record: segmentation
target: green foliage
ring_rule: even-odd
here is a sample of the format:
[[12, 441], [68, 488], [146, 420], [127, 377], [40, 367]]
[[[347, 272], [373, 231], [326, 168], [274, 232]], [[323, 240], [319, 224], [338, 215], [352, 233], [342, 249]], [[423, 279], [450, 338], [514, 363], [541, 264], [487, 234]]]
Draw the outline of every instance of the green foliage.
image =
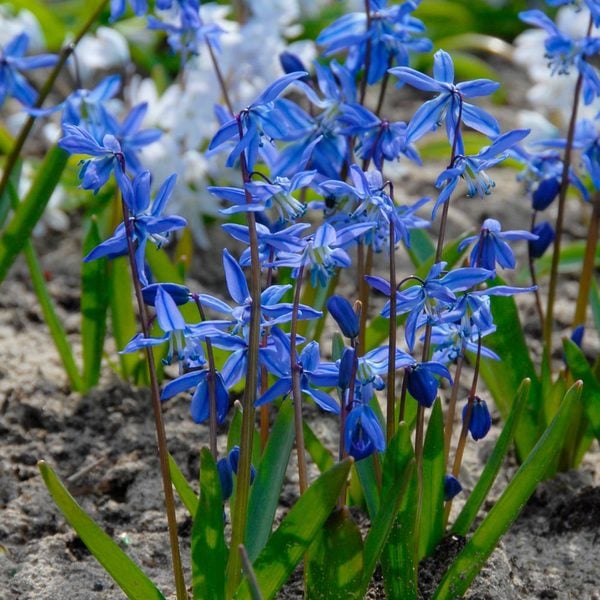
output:
[[45, 484], [53, 499], [69, 523], [75, 530], [86, 546], [107, 572], [131, 600], [164, 600], [164, 596], [139, 568], [108, 535], [101, 530], [98, 526], [83, 510], [67, 490], [51, 467], [43, 461], [39, 461], [38, 466]]

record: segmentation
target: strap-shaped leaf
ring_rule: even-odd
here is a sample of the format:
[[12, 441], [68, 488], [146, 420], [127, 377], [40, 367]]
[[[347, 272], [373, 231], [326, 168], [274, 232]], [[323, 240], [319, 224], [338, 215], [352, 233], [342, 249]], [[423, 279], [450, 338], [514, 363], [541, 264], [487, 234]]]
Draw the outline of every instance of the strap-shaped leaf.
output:
[[307, 596], [313, 600], [329, 600], [335, 597], [350, 600], [362, 600], [361, 586], [363, 578], [363, 543], [360, 531], [351, 518], [348, 509], [344, 508], [333, 513], [326, 522], [323, 528], [314, 539], [307, 552], [308, 574], [307, 578], [308, 588]]
[[207, 447], [201, 450], [200, 489], [200, 498], [192, 529], [192, 549], [193, 596], [195, 600], [222, 600], [225, 596], [225, 570], [228, 553], [224, 536], [224, 519], [222, 494], [220, 481], [215, 461]]
[[444, 507], [444, 479], [445, 471], [444, 448], [444, 427], [441, 403], [438, 397], [433, 406], [423, 446], [423, 491], [421, 520], [419, 530], [419, 559], [429, 555], [442, 538], [444, 529], [443, 511]]
[[293, 405], [291, 401], [284, 401], [280, 406], [278, 415], [270, 432], [268, 444], [265, 448], [257, 474], [251, 488], [246, 529], [246, 550], [250, 561], [254, 561], [265, 545], [271, 532], [274, 517], [279, 501], [280, 493], [295, 438]]
[[413, 475], [415, 465], [414, 454], [410, 439], [410, 433], [406, 424], [401, 423], [386, 452], [383, 468], [383, 483], [385, 499], [372, 523], [364, 543], [364, 575], [360, 598], [364, 596], [368, 586], [396, 521], [396, 517]]
[[[106, 284], [108, 270], [106, 257], [81, 264], [81, 299], [83, 362], [83, 379], [86, 389], [90, 389], [98, 383], [100, 375], [101, 364], [106, 328], [106, 322], [109, 296]], [[96, 219], [91, 219], [88, 224], [83, 243], [83, 256], [87, 254], [102, 241]]]
[[43, 162], [37, 171], [37, 176], [25, 198], [18, 206], [0, 238], [0, 282], [3, 281], [14, 261], [30, 237], [35, 226], [41, 217], [51, 196], [59, 181], [68, 159], [68, 153], [54, 145], [48, 152]]
[[521, 384], [514, 402], [511, 411], [493, 450], [475, 486], [452, 527], [452, 532], [457, 535], [466, 536], [491, 488], [514, 438], [514, 433], [522, 413], [527, 403], [530, 386], [530, 379], [525, 379]]
[[318, 468], [322, 474], [334, 465], [334, 460], [331, 451], [325, 447], [319, 438], [315, 434], [307, 423], [303, 421], [303, 428], [305, 447], [311, 458]]
[[164, 596], [140, 568], [85, 512], [67, 490], [51, 467], [43, 461], [39, 461], [38, 467], [47, 488], [58, 507], [90, 551], [129, 598], [133, 600], [146, 600], [159, 599], [164, 600]]
[[437, 600], [461, 597], [467, 590], [474, 579], [481, 569], [503, 535], [514, 521], [540, 481], [545, 477], [548, 465], [552, 464], [561, 448], [571, 420], [571, 413], [581, 399], [582, 384], [579, 380], [567, 392], [558, 413], [521, 466], [504, 492], [467, 544], [454, 561], [442, 580], [433, 598]]
[[[300, 498], [273, 534], [253, 565], [257, 580], [264, 598], [268, 599], [273, 598], [292, 573], [308, 547], [330, 514], [348, 477], [352, 459], [346, 459], [319, 477]], [[245, 600], [252, 597], [248, 582], [243, 580], [234, 597], [239, 600]]]
[[180, 499], [193, 518], [194, 518], [198, 507], [199, 498], [198, 497], [176, 463], [173, 457], [169, 454], [168, 458], [169, 462], [169, 469], [172, 483]]

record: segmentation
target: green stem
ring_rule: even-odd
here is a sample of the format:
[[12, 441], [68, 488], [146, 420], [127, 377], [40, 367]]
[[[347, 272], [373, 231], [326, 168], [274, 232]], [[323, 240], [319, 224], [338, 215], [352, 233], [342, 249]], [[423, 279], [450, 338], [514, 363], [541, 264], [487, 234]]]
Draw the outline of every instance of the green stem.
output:
[[295, 292], [292, 311], [290, 338], [290, 351], [292, 386], [292, 394], [294, 406], [296, 446], [298, 469], [300, 494], [302, 495], [306, 490], [308, 486], [307, 467], [306, 462], [303, 429], [302, 406], [301, 375], [302, 366], [298, 364], [296, 345], [297, 341], [297, 335], [298, 313], [304, 269], [304, 264], [299, 269], [296, 279]]
[[[243, 408], [240, 441], [240, 455], [238, 468], [236, 497], [232, 523], [232, 537], [227, 572], [226, 597], [231, 599], [241, 578], [241, 560], [238, 548], [244, 541], [250, 492], [250, 475], [254, 430], [255, 404], [258, 381], [258, 372], [261, 316], [260, 295], [261, 291], [260, 266], [255, 215], [249, 210], [246, 215], [249, 234], [251, 266], [250, 288], [251, 304], [250, 325], [249, 329], [247, 370], [243, 401]], [[250, 181], [245, 155], [243, 152], [240, 156], [240, 164], [244, 185]], [[240, 115], [237, 115], [238, 130], [240, 141], [244, 135]], [[251, 204], [252, 198], [246, 189], [246, 201]]]
[[[559, 263], [567, 193], [569, 185], [569, 175], [578, 110], [584, 77], [580, 71], [575, 87], [572, 110], [566, 140], [561, 182], [558, 201], [558, 210], [555, 228], [555, 236], [551, 267], [545, 318], [543, 335], [545, 350], [548, 356], [552, 356], [552, 336], [554, 316], [554, 308], [558, 277], [558, 267]], [[589, 37], [593, 24], [592, 17], [590, 16], [587, 33]]]
[[600, 192], [596, 191], [592, 200], [592, 213], [590, 219], [582, 268], [574, 318], [572, 326], [574, 328], [580, 325], [584, 325], [586, 321], [586, 314], [590, 291], [591, 286], [594, 275], [595, 256], [599, 238], [600, 216]]
[[[188, 600], [187, 592], [179, 548], [174, 495], [169, 466], [169, 456], [159, 388], [153, 352], [151, 347], [146, 347], [145, 351], [150, 382], [151, 394], [157, 440], [159, 459], [163, 485], [173, 571], [175, 581], [177, 600]], [[146, 339], [150, 336], [147, 313], [141, 290], [135, 255], [133, 240], [133, 224], [130, 218], [128, 207], [121, 198], [128, 250], [128, 256], [139, 314], [142, 333]]]
[[[107, 4], [109, 0], [102, 0], [86, 21], [73, 40], [61, 50], [57, 62], [39, 93], [33, 108], [40, 108], [52, 89], [56, 80], [67, 60], [83, 37], [97, 20]], [[0, 203], [4, 202], [5, 194], [10, 177], [32, 128], [37, 116], [33, 115], [29, 115], [19, 133], [11, 152], [7, 157], [2, 176], [0, 180]]]
[[451, 444], [456, 404], [460, 385], [460, 380], [462, 369], [464, 362], [464, 346], [463, 348], [457, 362], [455, 375], [454, 377], [450, 400], [445, 419], [444, 442], [444, 447], [445, 465], [448, 464], [450, 448]]
[[[544, 317], [539, 287], [537, 282], [537, 278], [535, 264], [535, 260], [531, 253], [530, 249], [528, 253], [528, 258], [530, 274], [532, 285], [537, 286], [534, 293], [535, 297], [536, 309], [537, 310], [541, 328], [543, 329], [544, 325]], [[533, 211], [531, 223], [531, 230], [532, 232], [535, 225], [537, 211]]]

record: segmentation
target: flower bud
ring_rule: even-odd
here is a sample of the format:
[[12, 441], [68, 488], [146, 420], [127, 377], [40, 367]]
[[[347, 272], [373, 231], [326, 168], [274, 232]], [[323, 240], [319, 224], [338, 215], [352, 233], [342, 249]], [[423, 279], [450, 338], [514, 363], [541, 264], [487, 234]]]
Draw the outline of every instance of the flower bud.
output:
[[437, 395], [439, 383], [437, 379], [429, 370], [421, 368], [418, 365], [407, 370], [406, 374], [407, 379], [407, 388], [411, 396], [423, 406], [428, 408], [431, 407]]
[[552, 242], [554, 241], [555, 233], [551, 225], [548, 222], [544, 221], [534, 226], [532, 233], [538, 235], [538, 240], [529, 240], [529, 249], [530, 255], [534, 258], [540, 258], [545, 252]]
[[534, 210], [539, 211], [545, 210], [553, 201], [556, 197], [559, 191], [560, 183], [557, 178], [548, 178], [541, 181], [532, 195], [532, 205]]
[[458, 480], [454, 476], [450, 475], [445, 475], [444, 484], [444, 500], [449, 501], [451, 500], [462, 491], [462, 486]]
[[[491, 426], [491, 416], [489, 410], [485, 401], [476, 396], [473, 403], [468, 428], [474, 440], [477, 441], [485, 437], [489, 431]], [[466, 418], [468, 410], [468, 403], [464, 406], [462, 415], [463, 423]]]
[[327, 303], [327, 307], [330, 313], [337, 323], [344, 335], [348, 338], [352, 339], [358, 337], [360, 328], [359, 319], [350, 302], [345, 298], [339, 295], [335, 295], [330, 297]]
[[[300, 58], [296, 55], [287, 51], [285, 51], [279, 54], [279, 60], [282, 68], [285, 73], [288, 74], [300, 71], [306, 71], [306, 69]], [[299, 79], [302, 81], [309, 81], [310, 77], [311, 76], [307, 75]]]
[[145, 304], [151, 306], [155, 306], [156, 295], [159, 287], [160, 287], [170, 295], [176, 305], [182, 305], [189, 302], [191, 295], [190, 290], [187, 286], [171, 283], [162, 283], [158, 284], [150, 284], [142, 289], [142, 294]]

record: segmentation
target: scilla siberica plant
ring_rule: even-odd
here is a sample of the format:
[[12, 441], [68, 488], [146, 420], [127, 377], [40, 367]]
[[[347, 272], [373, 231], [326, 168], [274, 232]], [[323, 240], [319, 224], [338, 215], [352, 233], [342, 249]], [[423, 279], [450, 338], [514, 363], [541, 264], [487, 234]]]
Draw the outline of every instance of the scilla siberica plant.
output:
[[[478, 378], [495, 373], [487, 364], [508, 360], [495, 338], [508, 339], [502, 328], [517, 328], [494, 311], [496, 301], [511, 301], [514, 294], [538, 292], [537, 288], [504, 285], [497, 272], [517, 266], [511, 242], [527, 241], [533, 262], [552, 238], [552, 230], [533, 219], [531, 230], [504, 230], [498, 219], [486, 218], [479, 232], [446, 245], [449, 207], [466, 181], [468, 197], [487, 197], [495, 186], [487, 171], [511, 155], [522, 161], [535, 212], [544, 209], [557, 194], [562, 207], [569, 182], [579, 181], [568, 156], [576, 148], [594, 186], [599, 179], [597, 137], [588, 123], [573, 124], [565, 140], [525, 149], [527, 130], [501, 131], [497, 120], [476, 103], [500, 87], [488, 78], [457, 82], [452, 56], [440, 49], [434, 54], [432, 76], [409, 67], [411, 53], [431, 51], [424, 24], [414, 16], [418, 1], [388, 5], [384, 0], [367, 0], [363, 11], [342, 16], [316, 38], [330, 62], [315, 62], [311, 69], [290, 53], [282, 58], [284, 73], [244, 107], [232, 104], [219, 61], [219, 37], [227, 34], [204, 22], [202, 8], [197, 1], [158, 2], [149, 27], [167, 32], [170, 46], [181, 53], [183, 68], [194, 54], [208, 52], [226, 105], [216, 110], [219, 126], [206, 151], [224, 154], [238, 185], [216, 181], [208, 190], [224, 202], [223, 215], [239, 215], [244, 221], [223, 224], [226, 233], [246, 247], [238, 258], [224, 249], [223, 266], [230, 301], [188, 289], [179, 281], [157, 282], [149, 245], [164, 246], [172, 232], [186, 227], [184, 218], [165, 213], [176, 175], [167, 176], [153, 195], [152, 173], [142, 167], [141, 150], [157, 140], [162, 132], [142, 127], [147, 106], [138, 104], [119, 122], [109, 103], [119, 82], [111, 77], [92, 91], [78, 90], [64, 102], [60, 148], [79, 157], [81, 188], [114, 196], [123, 218], [111, 237], [87, 251], [85, 262], [128, 256], [141, 329], [122, 349], [123, 354], [145, 350], [155, 417], [177, 599], [189, 597], [179, 551], [172, 482], [194, 518], [192, 548], [193, 598], [273, 597], [303, 559], [307, 591], [362, 598], [379, 563], [389, 598], [417, 598], [418, 561], [431, 554], [446, 532], [453, 497], [461, 492], [461, 463], [469, 433], [474, 442], [487, 436], [492, 418]], [[544, 432], [535, 431], [517, 475], [444, 576], [435, 596], [444, 599], [464, 592], [543, 475], [563, 440], [570, 412], [582, 393], [580, 383], [567, 390], [566, 379], [561, 407]], [[168, 455], [160, 402], [190, 390], [192, 420], [209, 425], [209, 450], [202, 450], [199, 499]], [[589, 58], [598, 51], [593, 29], [598, 12], [591, 1], [590, 29], [584, 41], [569, 41], [539, 10], [525, 13], [523, 19], [548, 31], [547, 56], [556, 74], [574, 66], [580, 72], [574, 107], [582, 90], [586, 103], [598, 95], [598, 76]], [[418, 169], [420, 140], [441, 131], [448, 143], [448, 163], [435, 180], [438, 197], [404, 205], [398, 188], [386, 175], [388, 162], [400, 160]], [[526, 379], [510, 392], [506, 424], [483, 474], [450, 531], [467, 535], [515, 435], [526, 428], [523, 419], [531, 382]], [[4, 92], [29, 105], [33, 99], [17, 70], [54, 64], [50, 58], [22, 59], [26, 44], [19, 38], [5, 49]], [[339, 419], [338, 464], [303, 419], [303, 403], [308, 401]], [[413, 87], [429, 96], [406, 123], [385, 114], [388, 82]], [[275, 532], [270, 531], [293, 444], [296, 450], [300, 498]], [[127, 569], [106, 567], [132, 598], [162, 597], [160, 593], [126, 557]], [[232, 418], [231, 452], [219, 457], [216, 426], [230, 421], [230, 394], [243, 383], [242, 399]], [[161, 389], [152, 348], [165, 345], [164, 364], [177, 363], [179, 373]], [[62, 495], [60, 483], [46, 464], [41, 466], [46, 482], [68, 516], [81, 509]], [[345, 508], [349, 501], [367, 508], [371, 526], [364, 540]], [[335, 292], [341, 270], [355, 268], [357, 284], [352, 300]], [[334, 334], [331, 357], [320, 334], [327, 311], [342, 334]], [[544, 330], [549, 338], [557, 268], [554, 260]], [[322, 563], [323, 550], [342, 537], [352, 547]], [[405, 249], [414, 258], [414, 272], [399, 273], [395, 257]], [[468, 154], [465, 127], [485, 136], [482, 148]], [[418, 233], [435, 220], [440, 227], [435, 246]], [[371, 296], [384, 296], [379, 318], [369, 322]], [[83, 539], [104, 562], [99, 532]], [[325, 472], [310, 483], [306, 454]], [[387, 257], [386, 273], [374, 273], [374, 254]], [[111, 19], [122, 17], [125, 2], [111, 2]], [[137, 16], [147, 14], [146, 2], [131, 3]], [[560, 239], [563, 210], [560, 206], [554, 248]], [[453, 436], [456, 420], [463, 421], [455, 445]], [[231, 522], [231, 537], [225, 538], [224, 523]], [[256, 409], [260, 412], [260, 431], [255, 431]], [[562, 164], [554, 149], [566, 149]], [[46, 113], [32, 108], [32, 118]], [[367, 88], [375, 85], [373, 103]]]

